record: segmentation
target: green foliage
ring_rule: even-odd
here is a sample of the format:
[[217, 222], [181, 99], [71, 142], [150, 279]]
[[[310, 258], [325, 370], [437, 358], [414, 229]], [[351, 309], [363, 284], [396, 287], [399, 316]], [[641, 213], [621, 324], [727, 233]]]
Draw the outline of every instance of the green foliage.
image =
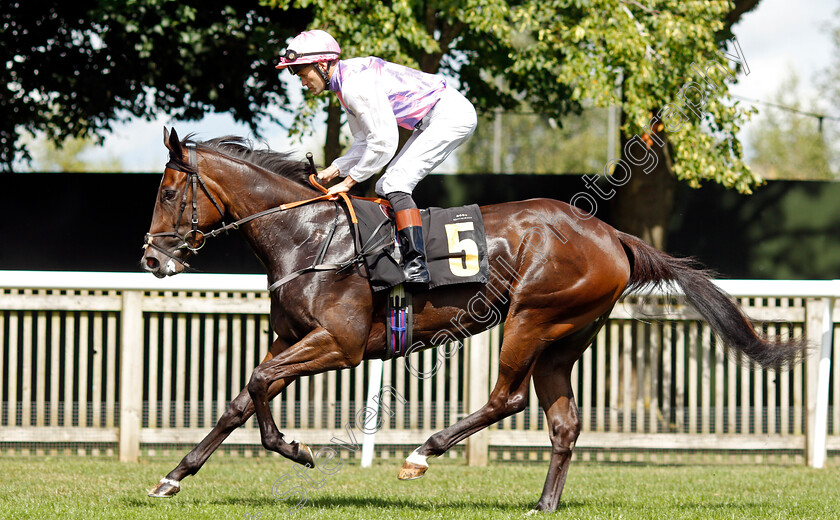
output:
[[[734, 5], [724, 0], [696, 1], [676, 3], [662, 0], [642, 3], [626, 0], [527, 0], [512, 2], [486, 0], [421, 2], [408, 0], [390, 2], [299, 0], [294, 7], [313, 9], [313, 27], [333, 32], [348, 56], [372, 54], [432, 72], [439, 70], [458, 79], [461, 89], [473, 100], [481, 114], [498, 107], [515, 108], [524, 104], [542, 115], [560, 120], [589, 103], [602, 108], [617, 103], [624, 114], [622, 129], [624, 136], [643, 135], [654, 114], [669, 104], [681, 107], [680, 92], [689, 81], [702, 81], [693, 67], [714, 60], [730, 68], [730, 63], [719, 52], [718, 35]], [[727, 86], [737, 79], [735, 67], [728, 74], [714, 70], [708, 74], [720, 87], [706, 91], [704, 105], [675, 128], [668, 127], [674, 174], [696, 186], [708, 180], [746, 192], [761, 181], [743, 161], [741, 145], [736, 136], [752, 113], [730, 98]], [[302, 120], [314, 113], [314, 101], [310, 101], [310, 110]], [[270, 0], [271, 5], [285, 5], [279, 0]]]
[[832, 49], [831, 62], [821, 78], [820, 84], [821, 90], [827, 100], [835, 109], [840, 106], [840, 8], [834, 14], [835, 17], [828, 28], [832, 44]]
[[[819, 101], [820, 113], [836, 115], [840, 106], [840, 9], [834, 12], [834, 17], [828, 28], [832, 43], [831, 63], [817, 78], [818, 88], [821, 96]], [[831, 155], [831, 164], [836, 165], [840, 157], [840, 123], [836, 118], [823, 120], [823, 129], [825, 133], [825, 139], [830, 143]], [[835, 166], [834, 172], [836, 178], [838, 172]]]
[[[0, 129], [0, 162], [8, 170], [16, 152], [17, 138], [23, 130], [42, 132], [57, 142], [69, 136], [101, 135], [114, 122], [133, 116], [150, 117], [162, 111], [178, 118], [194, 119], [210, 111], [222, 111], [250, 124], [255, 134], [270, 106], [288, 107], [288, 97], [271, 66], [287, 38], [308, 27], [328, 29], [341, 42], [345, 56], [373, 55], [450, 76], [484, 114], [496, 108], [513, 109], [523, 105], [560, 122], [589, 103], [602, 107], [618, 103], [624, 115], [622, 130], [625, 136], [642, 135], [654, 112], [676, 101], [684, 84], [699, 79], [691, 66], [712, 60], [727, 63], [719, 54], [716, 38], [733, 6], [726, 0], [680, 2], [616, 0], [395, 0], [390, 2], [306, 0], [249, 0], [237, 3], [221, 0], [100, 0], [84, 2], [23, 2], [7, 0], [2, 7], [2, 50], [5, 67], [0, 70], [0, 107], [4, 116]], [[735, 136], [750, 114], [729, 98], [724, 87], [709, 92], [700, 117], [691, 117], [669, 133], [674, 173], [694, 185], [709, 180], [747, 191], [761, 180], [743, 163], [741, 146]], [[296, 128], [303, 128], [327, 101], [325, 97], [300, 110]], [[719, 73], [711, 78], [723, 85], [735, 81]]]
[[[592, 100], [597, 106], [620, 105], [625, 117], [622, 131], [625, 136], [642, 135], [654, 112], [670, 103], [680, 105], [680, 93], [688, 81], [701, 81], [692, 64], [702, 65], [712, 60], [728, 64], [719, 54], [715, 35], [724, 25], [723, 20], [732, 7], [728, 1], [683, 2], [679, 3], [660, 1], [640, 3], [620, 0], [599, 0], [584, 2], [569, 0], [537, 1], [527, 9], [519, 9], [515, 18], [520, 32], [535, 35], [534, 44], [523, 48], [513, 70], [520, 75], [549, 76], [557, 84], [569, 85], [573, 101]], [[735, 136], [751, 113], [730, 99], [725, 88], [708, 91], [699, 116], [691, 116], [677, 129], [668, 128], [675, 174], [694, 186], [708, 179], [745, 192], [761, 180], [743, 163], [741, 146]], [[534, 105], [548, 112], [552, 110], [549, 94], [537, 98], [550, 101]], [[734, 81], [721, 73], [709, 76], [722, 85]]]
[[[762, 108], [762, 113], [749, 137], [749, 142], [755, 153], [755, 158], [750, 162], [752, 167], [766, 179], [816, 180], [834, 180], [837, 174], [831, 170], [831, 150], [827, 141], [825, 132], [821, 130], [817, 118], [772, 107]], [[791, 72], [773, 98], [773, 103], [799, 110], [804, 110], [798, 86], [798, 78]]]
[[256, 133], [258, 120], [269, 115], [268, 106], [284, 106], [288, 99], [271, 66], [282, 41], [308, 23], [308, 14], [299, 10], [282, 12], [263, 7], [255, 0], [233, 3], [220, 0], [132, 0], [128, 1], [102, 0], [79, 2], [5, 0], [0, 11], [0, 96], [0, 166], [9, 171], [17, 152], [26, 155], [17, 142], [22, 132], [43, 133], [57, 143], [68, 137], [102, 135], [114, 122], [136, 117], [151, 118], [162, 112], [184, 119], [196, 119], [211, 111], [223, 111], [251, 124]]

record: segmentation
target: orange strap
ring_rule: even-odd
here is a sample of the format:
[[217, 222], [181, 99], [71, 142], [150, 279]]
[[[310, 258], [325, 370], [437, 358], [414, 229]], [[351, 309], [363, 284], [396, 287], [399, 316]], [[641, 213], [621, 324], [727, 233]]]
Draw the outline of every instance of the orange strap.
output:
[[389, 207], [391, 207], [391, 205], [389, 201], [385, 199], [379, 198], [374, 198], [354, 196], [351, 196], [351, 198], [367, 201], [374, 202], [378, 204], [385, 205]]
[[311, 184], [321, 191], [325, 193], [325, 195], [311, 199], [304, 201], [296, 202], [291, 204], [299, 205], [319, 200], [336, 200], [336, 195], [340, 196], [344, 201], [348, 208], [351, 216], [351, 220], [353, 224], [358, 224], [358, 220], [355, 213], [350, 197], [345, 193], [339, 193], [335, 195], [326, 195], [328, 190], [317, 182], [315, 174], [310, 174], [309, 179]]
[[[378, 198], [373, 198], [354, 196], [349, 196], [344, 192], [336, 194], [344, 200], [349, 210], [351, 217], [351, 221], [355, 224], [359, 224], [353, 207], [351, 199], [370, 201], [390, 207], [391, 205], [386, 199]], [[319, 190], [326, 194], [325, 195], [302, 201], [295, 202], [284, 205], [286, 209], [297, 206], [320, 200], [336, 200], [336, 195], [327, 196], [328, 189], [317, 182], [315, 173], [309, 176], [310, 183]]]
[[335, 200], [335, 196], [322, 195], [320, 196], [304, 200], [289, 203], [280, 205], [279, 207], [281, 210], [285, 210], [300, 206], [306, 204], [322, 200]]
[[400, 230], [410, 227], [420, 227], [422, 226], [420, 214], [419, 210], [415, 208], [411, 209], [407, 209], [396, 212], [395, 218], [397, 229]]

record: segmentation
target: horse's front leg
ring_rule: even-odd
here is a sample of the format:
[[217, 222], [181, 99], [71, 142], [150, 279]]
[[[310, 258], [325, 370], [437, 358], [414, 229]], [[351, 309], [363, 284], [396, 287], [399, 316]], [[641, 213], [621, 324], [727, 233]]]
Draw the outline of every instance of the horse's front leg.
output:
[[340, 343], [335, 336], [323, 328], [318, 328], [309, 333], [300, 341], [290, 346], [275, 357], [262, 363], [254, 369], [247, 387], [252, 400], [260, 430], [262, 444], [267, 449], [278, 453], [295, 462], [311, 467], [315, 466], [314, 456], [310, 448], [305, 444], [297, 442], [287, 443], [272, 417], [269, 405], [271, 387], [275, 381], [291, 377], [302, 377], [327, 371], [354, 367], [362, 361], [364, 352], [363, 342], [353, 346]]
[[[207, 436], [181, 460], [177, 467], [168, 473], [148, 494], [152, 497], [171, 497], [180, 491], [180, 483], [183, 478], [196, 474], [203, 465], [215, 451], [232, 432], [244, 424], [254, 414], [254, 408], [247, 388], [244, 388], [236, 398], [232, 400], [227, 409]], [[294, 378], [287, 378], [276, 381], [269, 389], [269, 401], [294, 381]]]

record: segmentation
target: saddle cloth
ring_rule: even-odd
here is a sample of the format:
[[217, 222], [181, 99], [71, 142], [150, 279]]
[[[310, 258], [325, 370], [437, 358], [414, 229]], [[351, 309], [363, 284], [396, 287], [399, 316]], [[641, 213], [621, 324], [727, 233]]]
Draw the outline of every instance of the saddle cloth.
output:
[[[442, 208], [432, 207], [421, 210], [421, 216], [428, 267], [431, 277], [430, 289], [439, 286], [468, 283], [488, 283], [489, 265], [483, 220], [477, 204], [453, 208]], [[393, 213], [390, 207], [366, 200], [356, 200], [353, 204], [358, 218], [363, 252], [372, 250], [387, 242], [390, 246], [374, 253], [363, 255], [369, 271], [371, 288], [376, 292], [404, 283], [405, 278], [397, 256], [399, 252], [396, 240], [396, 229], [393, 219]]]

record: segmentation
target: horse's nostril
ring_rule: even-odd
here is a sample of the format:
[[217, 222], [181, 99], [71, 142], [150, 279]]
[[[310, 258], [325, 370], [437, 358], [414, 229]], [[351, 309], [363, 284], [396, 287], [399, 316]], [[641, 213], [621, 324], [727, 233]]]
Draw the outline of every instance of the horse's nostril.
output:
[[157, 269], [160, 265], [159, 260], [153, 257], [147, 257], [145, 260], [146, 266], [150, 269]]

